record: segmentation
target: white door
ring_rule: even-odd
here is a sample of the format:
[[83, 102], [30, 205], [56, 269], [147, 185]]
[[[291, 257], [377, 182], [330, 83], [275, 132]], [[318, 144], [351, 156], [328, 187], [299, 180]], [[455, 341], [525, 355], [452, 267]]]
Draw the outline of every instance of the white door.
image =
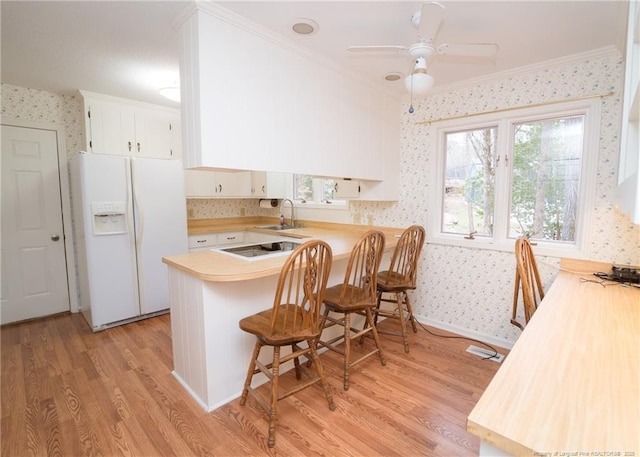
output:
[[58, 166], [57, 140], [55, 131], [2, 125], [2, 214], [1, 285], [0, 322], [4, 324], [66, 311], [70, 309], [65, 252], [65, 240], [62, 221], [60, 184]]

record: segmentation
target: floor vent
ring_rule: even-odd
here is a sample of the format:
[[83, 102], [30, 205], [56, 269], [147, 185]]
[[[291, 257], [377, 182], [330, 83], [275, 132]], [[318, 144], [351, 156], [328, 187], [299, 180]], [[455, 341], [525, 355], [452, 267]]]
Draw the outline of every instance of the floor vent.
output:
[[478, 356], [482, 358], [489, 359], [499, 363], [504, 359], [504, 355], [500, 354], [496, 354], [493, 350], [482, 348], [476, 346], [470, 345], [466, 351], [470, 353]]

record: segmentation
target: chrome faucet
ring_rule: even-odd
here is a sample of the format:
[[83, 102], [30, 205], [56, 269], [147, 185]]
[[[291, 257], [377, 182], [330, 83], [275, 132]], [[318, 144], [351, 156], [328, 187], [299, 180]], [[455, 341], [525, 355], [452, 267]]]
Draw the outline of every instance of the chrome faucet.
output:
[[[283, 199], [280, 206], [281, 212], [282, 215], [282, 207], [284, 206], [285, 202], [289, 202], [291, 206], [291, 215], [290, 219], [291, 223], [290, 222], [291, 227], [295, 227], [294, 209], [294, 205], [292, 200], [290, 199]], [[285, 224], [280, 224], [283, 225], [287, 225]]]

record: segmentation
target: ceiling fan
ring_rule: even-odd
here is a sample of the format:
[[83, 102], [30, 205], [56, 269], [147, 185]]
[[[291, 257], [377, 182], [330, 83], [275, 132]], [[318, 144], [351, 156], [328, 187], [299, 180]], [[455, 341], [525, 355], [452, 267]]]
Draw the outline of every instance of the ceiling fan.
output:
[[445, 7], [437, 2], [423, 3], [421, 10], [413, 14], [411, 22], [417, 30], [417, 42], [409, 46], [394, 45], [378, 46], [352, 46], [346, 49], [351, 52], [385, 52], [406, 53], [412, 57], [414, 62], [411, 72], [405, 79], [405, 86], [412, 95], [424, 95], [432, 88], [434, 81], [432, 76], [427, 73], [427, 60], [434, 56], [459, 56], [483, 58], [493, 58], [498, 50], [498, 45], [494, 43], [481, 43], [459, 44], [441, 43], [435, 46], [434, 39], [443, 21]]

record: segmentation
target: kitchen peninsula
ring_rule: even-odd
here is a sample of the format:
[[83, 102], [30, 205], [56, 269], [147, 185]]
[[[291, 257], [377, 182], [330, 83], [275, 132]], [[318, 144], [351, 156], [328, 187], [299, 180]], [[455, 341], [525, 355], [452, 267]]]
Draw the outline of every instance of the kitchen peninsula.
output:
[[[163, 258], [163, 262], [168, 266], [173, 346], [174, 376], [206, 411], [212, 411], [240, 395], [256, 337], [239, 330], [239, 319], [271, 307], [279, 274], [286, 256], [278, 256], [249, 261], [214, 251], [205, 251]], [[220, 222], [190, 228], [190, 233], [204, 233], [208, 231], [239, 230], [270, 232], [304, 241], [315, 238], [325, 240], [332, 247], [333, 259], [329, 285], [342, 282], [352, 248], [364, 232], [373, 228], [381, 230], [386, 236], [385, 253], [392, 252], [403, 229], [384, 228], [343, 224], [309, 223], [305, 227], [283, 231], [263, 230], [255, 227], [271, 221], [247, 220], [231, 221], [223, 227]], [[255, 376], [263, 383], [267, 378]]]

